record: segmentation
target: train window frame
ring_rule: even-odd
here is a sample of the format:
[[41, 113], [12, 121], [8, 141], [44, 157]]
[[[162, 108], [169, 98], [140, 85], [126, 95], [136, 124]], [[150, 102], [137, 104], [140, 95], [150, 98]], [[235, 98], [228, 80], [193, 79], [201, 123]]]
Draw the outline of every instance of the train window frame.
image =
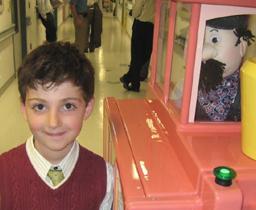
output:
[[[182, 99], [184, 83], [186, 71], [186, 64], [188, 36], [188, 32], [190, 27], [190, 19], [192, 15], [192, 5], [185, 3], [179, 3], [176, 4], [177, 8], [176, 12], [173, 36], [173, 50], [172, 50], [170, 71], [169, 88], [168, 100], [170, 100], [180, 112], [182, 105]], [[177, 63], [177, 59], [182, 62], [182, 67], [176, 67], [180, 65], [180, 62]], [[180, 23], [186, 23], [187, 26]]]
[[169, 30], [170, 22], [170, 18], [166, 18], [167, 16], [169, 17], [170, 15], [170, 2], [168, 1], [163, 1], [160, 6], [160, 15], [158, 29], [159, 32], [157, 42], [157, 57], [158, 59], [156, 65], [156, 84], [163, 92], [165, 80], [166, 64], [167, 52], [168, 46]]

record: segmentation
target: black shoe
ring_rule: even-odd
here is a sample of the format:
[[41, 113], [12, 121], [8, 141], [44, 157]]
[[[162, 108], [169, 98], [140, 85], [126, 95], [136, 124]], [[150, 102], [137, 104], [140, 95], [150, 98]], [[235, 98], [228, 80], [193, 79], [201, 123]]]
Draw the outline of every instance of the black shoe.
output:
[[132, 84], [131, 80], [130, 82], [126, 74], [125, 74], [121, 77], [120, 78], [120, 82], [123, 83], [123, 87], [127, 90], [130, 91], [139, 92], [140, 86], [139, 88], [140, 84], [136, 85]]
[[93, 48], [86, 48], [84, 51], [84, 53], [88, 53], [93, 52], [96, 50]]
[[140, 91], [139, 87], [137, 87], [130, 85], [132, 86], [129, 86], [127, 90], [129, 91], [140, 92]]
[[124, 74], [121, 78], [120, 76], [120, 82], [123, 83], [129, 84], [131, 82], [128, 76], [126, 75], [128, 74]]
[[126, 74], [125, 74], [121, 77], [120, 78], [120, 82], [123, 83], [129, 83], [129, 81]]
[[124, 76], [123, 76], [121, 77], [120, 78], [120, 82], [122, 83], [126, 82], [124, 80]]
[[129, 84], [124, 82], [123, 83], [123, 87], [128, 90], [129, 88]]
[[140, 90], [141, 89], [137, 86], [132, 85], [132, 83], [128, 83], [124, 82], [123, 85], [124, 88], [129, 91], [139, 92]]
[[145, 81], [147, 78], [148, 77], [140, 77], [140, 81]]

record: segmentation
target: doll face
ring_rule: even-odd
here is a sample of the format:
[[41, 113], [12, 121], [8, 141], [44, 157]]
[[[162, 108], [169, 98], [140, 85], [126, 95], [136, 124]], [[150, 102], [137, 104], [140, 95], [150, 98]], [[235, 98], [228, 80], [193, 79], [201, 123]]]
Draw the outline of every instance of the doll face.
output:
[[229, 30], [213, 28], [213, 27], [206, 26], [204, 43], [203, 52], [203, 61], [207, 61], [209, 59], [213, 59], [225, 64], [225, 68], [223, 73], [223, 77], [229, 76], [230, 75], [236, 71], [240, 66], [242, 61], [243, 54], [243, 50], [241, 49], [242, 45], [241, 43], [236, 46], [235, 45], [238, 39], [233, 30]]

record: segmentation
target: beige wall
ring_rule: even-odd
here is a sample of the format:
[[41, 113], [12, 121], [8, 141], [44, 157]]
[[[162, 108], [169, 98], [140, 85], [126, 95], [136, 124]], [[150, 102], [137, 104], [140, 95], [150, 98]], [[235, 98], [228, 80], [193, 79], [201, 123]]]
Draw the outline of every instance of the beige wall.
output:
[[[14, 31], [13, 26], [11, 15], [11, 10], [9, 0], [3, 0], [3, 11], [0, 15], [0, 77], [0, 89], [6, 82], [9, 78], [15, 74], [15, 72], [22, 62], [21, 49], [21, 39], [20, 20], [18, 20], [19, 29], [18, 33]], [[45, 30], [39, 18], [37, 17], [35, 7], [35, 0], [26, 0], [26, 13], [26, 17], [30, 17], [31, 23], [27, 28], [27, 48], [29, 52], [45, 41]], [[66, 1], [58, 10], [58, 26], [60, 26], [63, 22], [69, 15], [69, 5]], [[20, 8], [20, 0], [17, 0], [18, 4], [18, 8]], [[16, 16], [20, 17], [20, 13]], [[4, 91], [2, 90], [0, 93]]]
[[15, 32], [14, 22], [12, 20], [12, 12], [11, 7], [8, 0], [5, 0], [1, 3], [3, 3], [1, 12], [0, 17], [0, 95], [8, 86], [8, 85], [14, 77], [15, 75], [16, 68], [21, 62], [19, 58], [21, 54], [20, 34]]

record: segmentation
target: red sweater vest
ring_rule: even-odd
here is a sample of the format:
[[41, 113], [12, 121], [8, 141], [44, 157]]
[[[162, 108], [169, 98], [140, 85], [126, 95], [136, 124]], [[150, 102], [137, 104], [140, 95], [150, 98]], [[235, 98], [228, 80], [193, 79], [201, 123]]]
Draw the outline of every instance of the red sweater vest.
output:
[[98, 210], [104, 198], [106, 190], [106, 167], [105, 162], [101, 157], [80, 146], [79, 159], [69, 179], [61, 186], [57, 189], [53, 190], [45, 184], [37, 174], [30, 162], [26, 153], [24, 144], [0, 156], [0, 210]]

